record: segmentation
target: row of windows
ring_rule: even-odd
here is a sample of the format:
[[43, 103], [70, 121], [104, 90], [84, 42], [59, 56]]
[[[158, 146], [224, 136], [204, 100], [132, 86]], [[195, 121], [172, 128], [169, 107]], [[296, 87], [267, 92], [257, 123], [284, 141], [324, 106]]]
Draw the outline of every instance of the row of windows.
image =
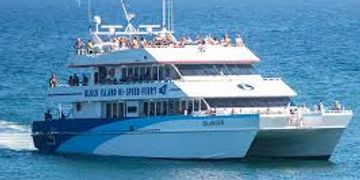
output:
[[99, 70], [94, 75], [95, 84], [112, 84], [124, 82], [128, 82], [149, 81], [158, 81], [174, 79], [179, 79], [179, 75], [171, 65], [153, 65], [151, 66], [123, 66], [117, 69], [110, 67], [99, 67]]
[[209, 98], [205, 99], [209, 106], [214, 107], [278, 107], [287, 106], [290, 101], [290, 97], [269, 97], [267, 98]]
[[[133, 104], [128, 106], [122, 102], [106, 103], [106, 118], [120, 118], [125, 117], [131, 114], [137, 117], [158, 116], [165, 115], [188, 114], [199, 111], [204, 110], [208, 110], [205, 102], [201, 100], [161, 100], [163, 101], [157, 100], [159, 101], [147, 101], [139, 102], [135, 105]], [[205, 99], [210, 107], [278, 107], [287, 106], [290, 102], [290, 97], [269, 97], [267, 98], [209, 98]]]
[[252, 65], [244, 65], [232, 64], [228, 65], [224, 64], [210, 64], [194, 65], [184, 64], [182, 65], [176, 65], [176, 67], [179, 71], [178, 73], [173, 66], [169, 65], [155, 65], [147, 66], [143, 65], [139, 66], [123, 66], [117, 69], [110, 67], [99, 67], [98, 72], [94, 73], [94, 78], [95, 84], [112, 84], [124, 82], [151, 81], [158, 81], [174, 79], [179, 79], [180, 77], [179, 73], [183, 76], [191, 76], [222, 75], [247, 75], [258, 74]]
[[205, 64], [201, 65], [176, 65], [182, 76], [196, 76], [217, 75], [247, 75], [258, 74], [252, 65], [242, 65], [232, 64], [228, 65], [224, 64], [219, 64], [215, 65], [211, 64]]
[[168, 100], [148, 101], [144, 101], [140, 102], [128, 104], [124, 102], [118, 102], [106, 103], [106, 118], [116, 118], [131, 117], [129, 116], [136, 117], [159, 116], [164, 115], [188, 114], [202, 110], [206, 110], [207, 108], [206, 104], [201, 100], [196, 99], [194, 100]]

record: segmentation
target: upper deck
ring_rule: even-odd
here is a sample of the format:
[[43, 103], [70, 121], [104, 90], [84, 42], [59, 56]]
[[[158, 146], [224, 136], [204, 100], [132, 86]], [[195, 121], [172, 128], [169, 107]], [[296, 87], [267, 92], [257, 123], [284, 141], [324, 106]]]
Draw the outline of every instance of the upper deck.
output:
[[251, 64], [259, 62], [261, 60], [245, 46], [227, 46], [206, 44], [204, 45], [190, 45], [178, 46], [172, 45], [160, 47], [153, 46], [134, 48], [128, 48], [128, 47], [112, 49], [107, 52], [103, 52], [80, 55], [75, 56], [70, 60], [69, 67], [84, 67], [117, 65], [134, 64]]

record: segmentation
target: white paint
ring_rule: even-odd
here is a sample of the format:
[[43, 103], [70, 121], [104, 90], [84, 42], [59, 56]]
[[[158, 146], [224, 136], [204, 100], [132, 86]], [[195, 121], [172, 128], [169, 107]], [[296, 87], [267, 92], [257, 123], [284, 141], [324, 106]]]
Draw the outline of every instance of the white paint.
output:
[[166, 64], [187, 63], [234, 63], [243, 64], [252, 63], [256, 63], [260, 61], [258, 57], [251, 52], [248, 48], [244, 46], [234, 47], [228, 47], [208, 45], [205, 49], [205, 52], [200, 52], [198, 45], [192, 45], [182, 48], [154, 48], [132, 49], [126, 49], [109, 53], [105, 53], [100, 55], [84, 56], [74, 56], [70, 61], [69, 66], [85, 66], [108, 65], [135, 64], [133, 63], [149, 63], [153, 64], [162, 63]]
[[[91, 101], [129, 100], [133, 99], [137, 100], [159, 98], [181, 98], [194, 97], [198, 98], [215, 97], [235, 97], [239, 98], [264, 97], [291, 97], [297, 94], [280, 79], [270, 81], [261, 79], [256, 81], [255, 79], [242, 79], [226, 80], [222, 80], [214, 81], [173, 81], [168, 83], [166, 82], [151, 83], [131, 84], [106, 85], [88, 86], [82, 86], [62, 87], [52, 88], [49, 90], [49, 94], [59, 94], [84, 93], [85, 90], [94, 89], [100, 90], [103, 89], [113, 89], [124, 88], [122, 89], [130, 88], [155, 87], [158, 89], [167, 84], [167, 89], [166, 94], [157, 93], [153, 95], [147, 95], [127, 96], [125, 95], [109, 97], [84, 97], [84, 95], [51, 96], [48, 99], [55, 102], [68, 102]], [[246, 83], [254, 87], [254, 90], [250, 91], [241, 90], [238, 85], [242, 83]]]
[[81, 110], [79, 111], [76, 110], [76, 108], [74, 108], [73, 113], [73, 117], [76, 118], [101, 118], [101, 103], [99, 102], [82, 102], [81, 105]]
[[[186, 159], [190, 158], [201, 159], [241, 158], [245, 156], [257, 132], [258, 121], [252, 119], [248, 120], [224, 119], [223, 125], [217, 126], [203, 126], [203, 121], [199, 120], [195, 121], [186, 120], [168, 121], [157, 124], [126, 134], [119, 135], [96, 148], [93, 153], [97, 155], [111, 155], [122, 156], [141, 157], [164, 158], [175, 158]], [[221, 118], [217, 119], [204, 119], [204, 121], [221, 120]]]

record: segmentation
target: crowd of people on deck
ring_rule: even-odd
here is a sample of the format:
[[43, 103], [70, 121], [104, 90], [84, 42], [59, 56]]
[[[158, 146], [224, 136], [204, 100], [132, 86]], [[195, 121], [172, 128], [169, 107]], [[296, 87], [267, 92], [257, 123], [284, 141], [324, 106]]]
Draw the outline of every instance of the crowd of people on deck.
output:
[[[68, 83], [69, 86], [87, 86], [89, 82], [89, 78], [84, 74], [82, 75], [82, 79], [80, 79], [78, 75], [76, 73], [72, 76], [69, 76]], [[52, 74], [48, 81], [49, 85], [50, 88], [54, 88], [58, 86], [58, 82], [55, 74]]]
[[[172, 34], [163, 34], [155, 36], [152, 40], [146, 40], [145, 37], [140, 37], [136, 36], [130, 37], [115, 37], [111, 38], [109, 42], [106, 42], [106, 49], [104, 46], [103, 49], [105, 51], [110, 51], [122, 49], [127, 49], [150, 48], [161, 48], [170, 47], [179, 48], [184, 47], [187, 45], [220, 45], [226, 47], [233, 45], [238, 46], [243, 46], [244, 44], [242, 39], [240, 35], [236, 35], [235, 42], [236, 43], [232, 44], [232, 40], [228, 34], [224, 34], [224, 35], [220, 40], [215, 36], [208, 35], [204, 38], [197, 36], [194, 40], [189, 36], [180, 38], [180, 40], [175, 39]], [[89, 54], [96, 53], [95, 47], [95, 43], [91, 40], [89, 40], [85, 43], [81, 38], [77, 38], [74, 43], [74, 48], [77, 55]]]
[[79, 77], [76, 73], [74, 74], [72, 75], [74, 76], [69, 76], [68, 83], [69, 86], [87, 86], [89, 82], [89, 78], [84, 74], [82, 75], [82, 79], [81, 81]]

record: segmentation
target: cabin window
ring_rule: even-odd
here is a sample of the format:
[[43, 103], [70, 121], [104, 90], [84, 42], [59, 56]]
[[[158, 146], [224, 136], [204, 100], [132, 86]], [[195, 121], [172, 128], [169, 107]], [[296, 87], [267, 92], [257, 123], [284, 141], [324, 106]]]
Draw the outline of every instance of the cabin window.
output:
[[137, 113], [137, 107], [135, 106], [130, 106], [127, 108], [127, 112], [130, 113]]
[[124, 79], [127, 77], [127, 68], [126, 67], [122, 67], [121, 73], [121, 75], [122, 73], [121, 78]]
[[158, 67], [157, 66], [153, 66], [152, 69], [151, 81], [152, 80], [157, 80], [158, 74]]
[[118, 104], [117, 103], [113, 103], [113, 118], [117, 118], [118, 116]]
[[168, 99], [170, 100], [162, 100], [148, 101], [144, 101], [142, 107], [143, 112], [140, 112], [145, 116], [158, 116], [167, 115], [184, 114], [184, 110], [187, 110], [188, 114], [190, 114], [195, 111], [207, 110], [207, 108], [206, 104], [199, 99], [193, 100]]
[[149, 114], [150, 116], [154, 116], [155, 114], [155, 102], [150, 102], [150, 107]]
[[137, 65], [137, 67], [134, 67], [134, 78], [135, 80], [139, 80], [140, 78], [140, 69]]
[[157, 116], [161, 115], [162, 109], [162, 103], [163, 102], [160, 101], [156, 102], [156, 116]]
[[200, 107], [201, 101], [200, 100], [194, 100], [194, 111], [198, 111], [202, 108]]
[[149, 103], [148, 102], [144, 102], [143, 107], [143, 112], [144, 116], [149, 116]]
[[213, 76], [220, 75], [250, 75], [257, 74], [256, 70], [254, 68], [252, 65], [248, 65], [226, 64], [220, 64], [216, 65], [208, 64], [187, 64], [188, 65], [184, 64], [180, 65], [176, 65], [182, 76], [204, 76], [215, 75]]
[[278, 107], [287, 106], [290, 101], [290, 97], [270, 97], [266, 98], [206, 98], [207, 103], [212, 107]]
[[106, 67], [99, 67], [99, 81], [100, 83], [104, 83], [107, 76], [107, 72]]
[[110, 119], [111, 118], [123, 118], [125, 116], [124, 109], [124, 103], [119, 103], [115, 102], [117, 103], [106, 103], [106, 118]]
[[106, 118], [112, 118], [112, 104], [111, 103], [107, 103], [106, 106]]

